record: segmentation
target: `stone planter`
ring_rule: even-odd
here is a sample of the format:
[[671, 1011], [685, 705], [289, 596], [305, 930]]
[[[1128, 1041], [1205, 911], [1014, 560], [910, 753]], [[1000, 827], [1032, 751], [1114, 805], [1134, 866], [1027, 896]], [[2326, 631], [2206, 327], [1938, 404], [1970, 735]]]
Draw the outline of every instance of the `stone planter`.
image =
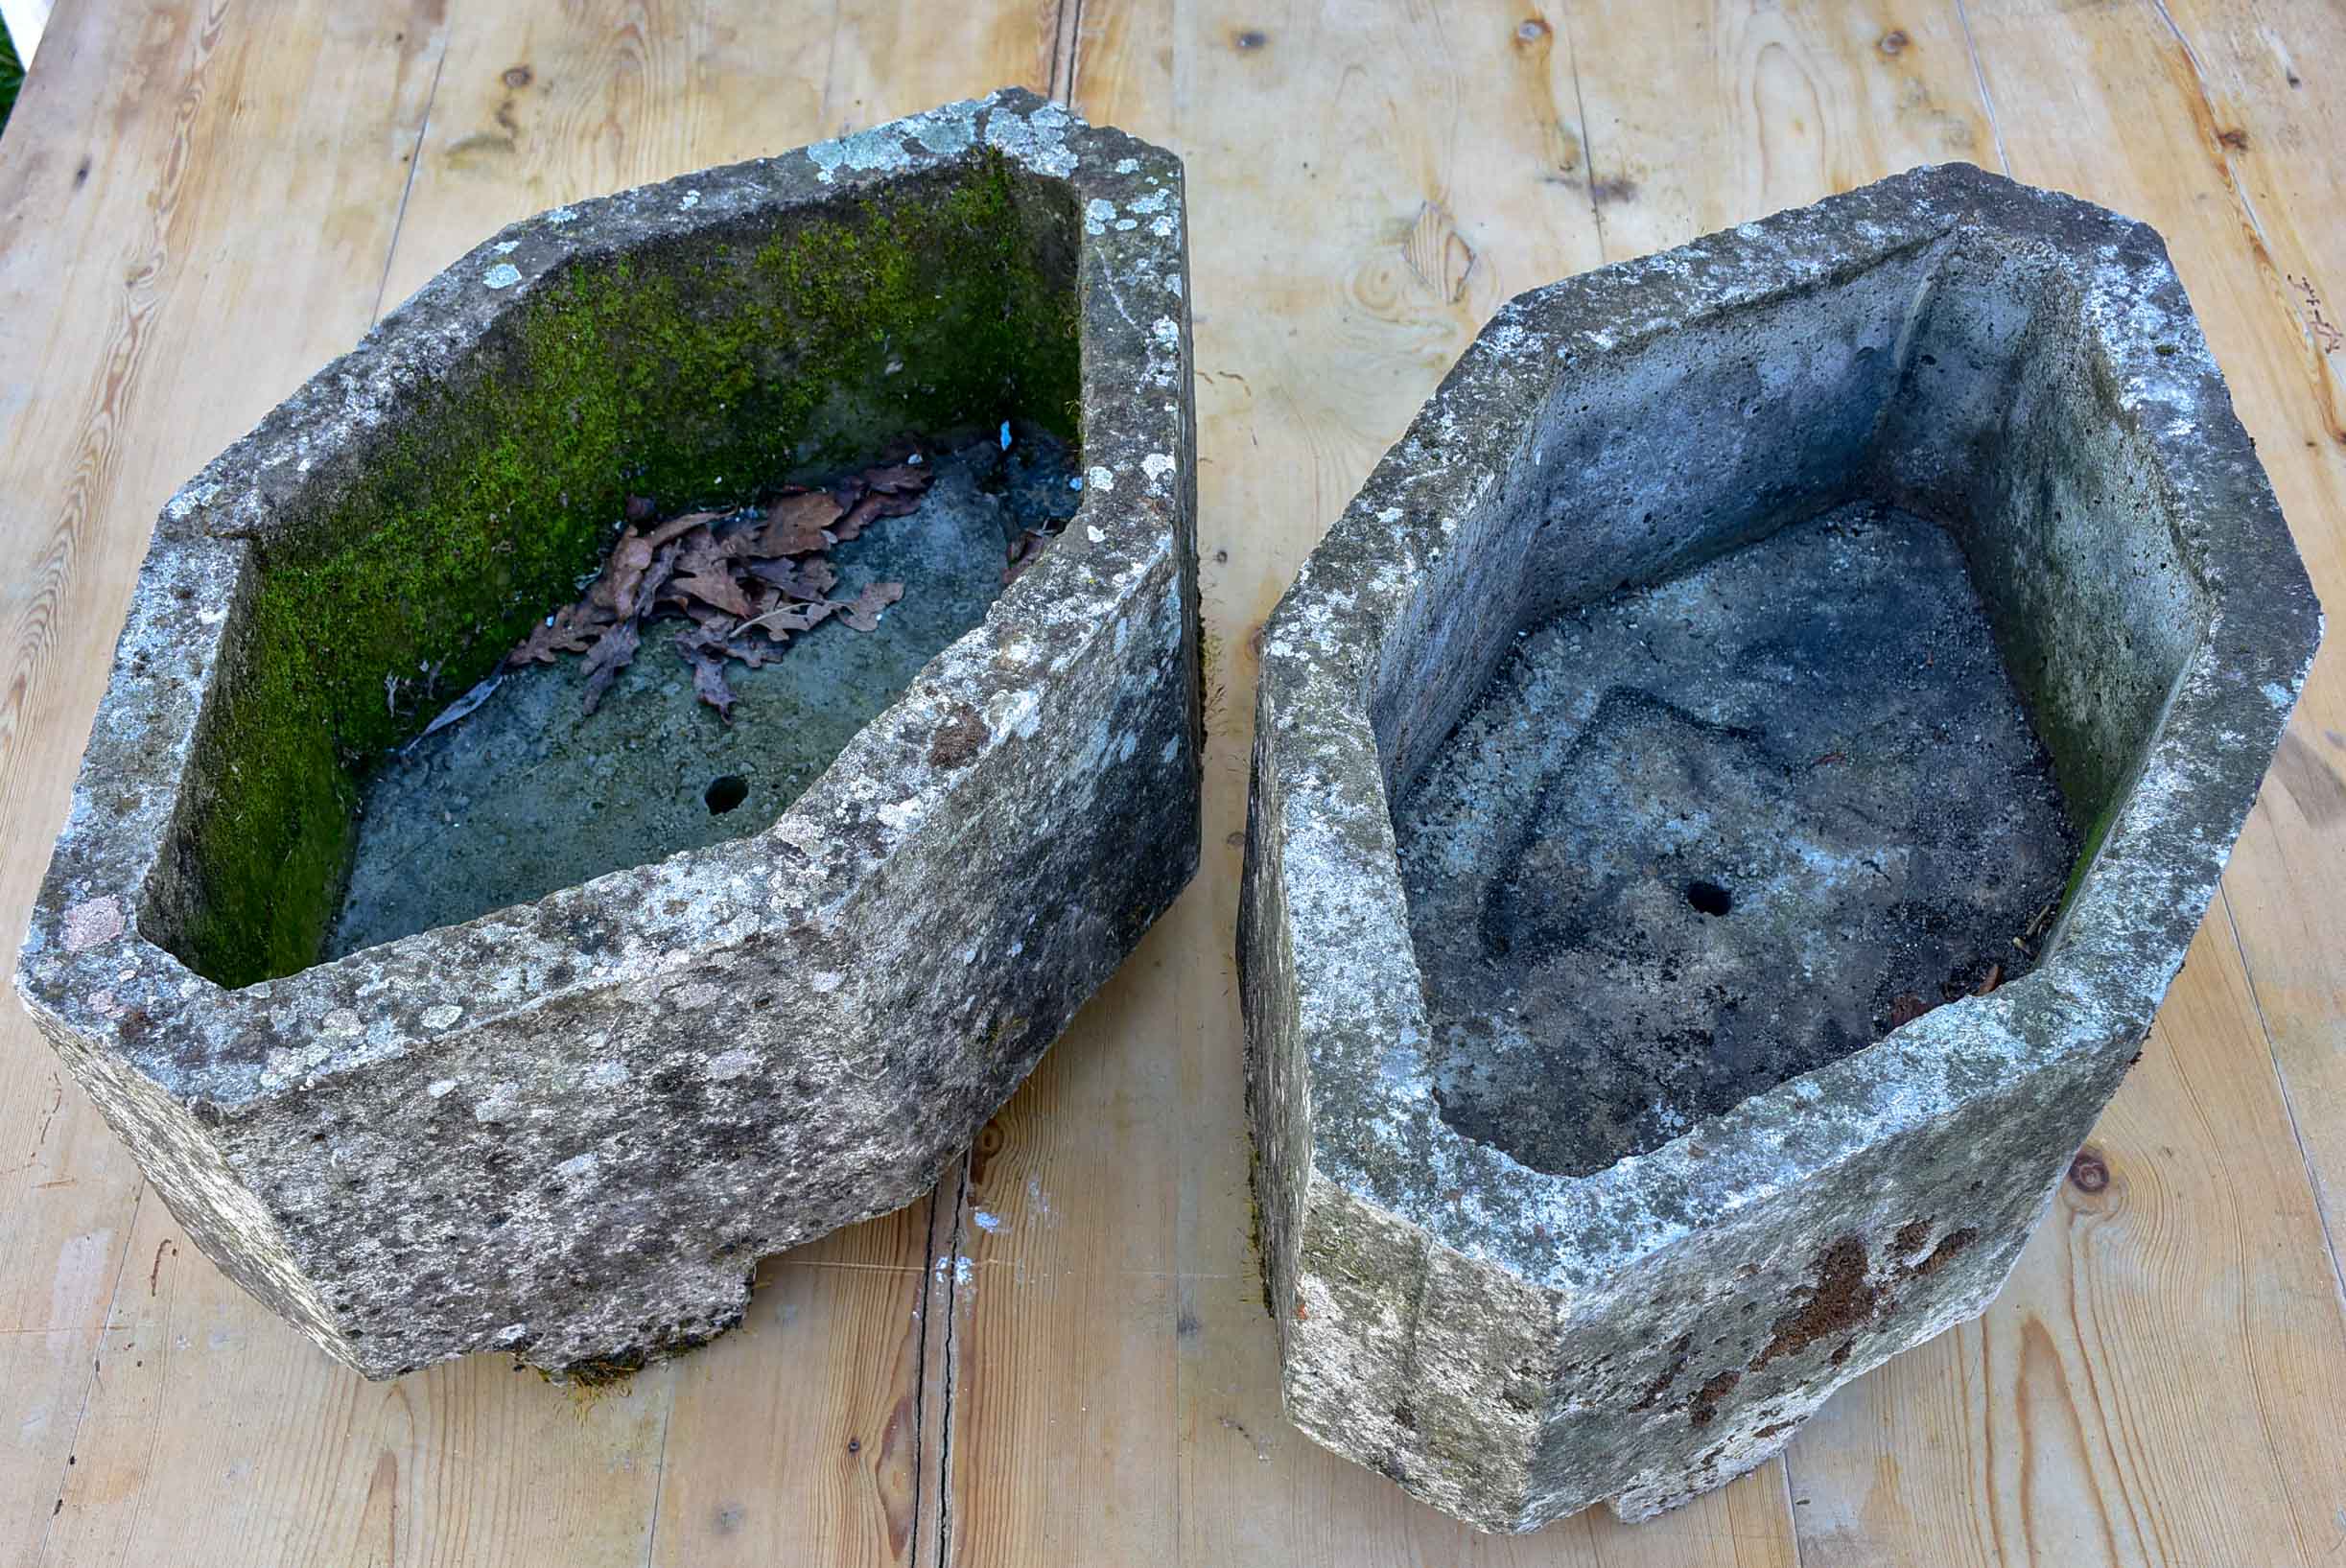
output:
[[[491, 1347], [557, 1373], [600, 1373], [705, 1340], [739, 1318], [757, 1258], [923, 1194], [1190, 877], [1196, 856], [1199, 719], [1191, 411], [1181, 165], [1170, 154], [1008, 91], [802, 150], [563, 208], [514, 225], [443, 272], [178, 492], [159, 522], [16, 978], [33, 1013], [193, 1237], [240, 1283], [370, 1377]], [[670, 509], [738, 503], [897, 436], [1013, 421], [1082, 440], [1081, 509], [1007, 589], [1000, 549], [982, 558], [982, 621], [912, 662], [909, 686], [867, 697], [872, 716], [794, 800], [751, 794], [723, 837], [317, 962], [333, 927], [368, 771], [432, 716], [410, 690], [462, 691], [600, 562], [630, 493]], [[427, 883], [441, 868], [426, 850], [403, 873]]]
[[2311, 662], [2320, 615], [2271, 494], [2157, 236], [2107, 212], [1958, 166], [1922, 171], [1519, 297], [1499, 312], [1305, 565], [1266, 629], [1240, 942], [1261, 1237], [1290, 1417], [1310, 1436], [1485, 1530], [1524, 1531], [1602, 1499], [1630, 1519], [1669, 1507], [1763, 1462], [1842, 1383], [1982, 1308], [2002, 1283], [2057, 1179], [2134, 1058], [2210, 896]]

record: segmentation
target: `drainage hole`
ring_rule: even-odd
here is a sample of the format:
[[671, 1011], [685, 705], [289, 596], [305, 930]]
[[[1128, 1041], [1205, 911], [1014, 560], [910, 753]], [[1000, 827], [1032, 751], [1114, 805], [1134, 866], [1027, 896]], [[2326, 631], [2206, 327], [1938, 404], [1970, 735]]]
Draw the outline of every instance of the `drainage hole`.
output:
[[1696, 879], [1686, 885], [1685, 896], [1690, 905], [1701, 914], [1715, 917], [1726, 915], [1732, 908], [1733, 899], [1727, 889], [1710, 880]]
[[726, 814], [739, 807], [745, 801], [748, 791], [748, 783], [742, 775], [727, 774], [714, 779], [704, 791], [704, 800], [711, 814]]

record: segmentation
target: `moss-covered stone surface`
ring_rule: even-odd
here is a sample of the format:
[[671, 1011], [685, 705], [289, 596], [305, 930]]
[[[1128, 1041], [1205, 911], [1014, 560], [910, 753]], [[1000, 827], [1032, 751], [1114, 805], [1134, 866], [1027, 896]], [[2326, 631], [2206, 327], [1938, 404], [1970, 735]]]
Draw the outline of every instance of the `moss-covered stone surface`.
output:
[[303, 523], [283, 541], [262, 541], [259, 587], [234, 635], [206, 751], [213, 777], [180, 840], [198, 890], [181, 929], [158, 934], [196, 971], [231, 987], [294, 971], [317, 960], [340, 892], [361, 783], [370, 765], [483, 675], [527, 628], [598, 566], [629, 494], [651, 497], [662, 510], [741, 502], [786, 477], [836, 466], [885, 437], [1018, 414], [1072, 439], [1078, 383], [1073, 215], [1067, 201], [991, 157], [831, 207], [570, 269], [539, 282], [475, 358], [416, 399], [327, 519]]

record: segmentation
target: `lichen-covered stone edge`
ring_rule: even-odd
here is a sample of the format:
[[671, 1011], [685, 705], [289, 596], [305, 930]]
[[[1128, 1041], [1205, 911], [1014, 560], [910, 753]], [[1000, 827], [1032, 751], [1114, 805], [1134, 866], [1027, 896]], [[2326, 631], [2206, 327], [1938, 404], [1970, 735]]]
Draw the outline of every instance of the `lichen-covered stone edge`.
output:
[[[1938, 1301], [1911, 1336], [1852, 1346], [1818, 1371], [1802, 1401], [1731, 1435], [1697, 1463], [1575, 1467], [1556, 1447], [1585, 1368], [1566, 1364], [1559, 1345], [1682, 1267], [1734, 1267], [1733, 1250], [1706, 1238], [1749, 1229], [1774, 1205], [1829, 1191], [1955, 1135], [1989, 1136], [2001, 1112], [2032, 1103], [2079, 1136], [2115, 1088], [2181, 960], [2311, 664], [2320, 612], [2249, 442], [2156, 233], [2103, 210], [1957, 165], [1929, 169], [1520, 296], [1500, 310], [1302, 568], [1265, 632], [1240, 938], [1260, 1232], [1290, 1413], [1307, 1432], [1484, 1529], [1523, 1530], [1606, 1495], [1630, 1517], [1667, 1506], [1766, 1459], [1836, 1385], [1991, 1299], [2033, 1217], [2020, 1215], [1955, 1270], [1930, 1260], [1959, 1229], [1934, 1226], [1908, 1265]], [[1649, 1154], [1578, 1180], [1544, 1176], [1452, 1133], [1439, 1115], [1420, 1047], [1427, 1033], [1367, 694], [1385, 632], [1465, 514], [1498, 485], [1539, 400], [1560, 377], [1601, 373], [1608, 354], [1687, 322], [1829, 282], [1875, 260], [1928, 244], [1959, 225], [1982, 225], [2043, 247], [2074, 274], [2122, 400], [2158, 457], [2215, 616], [2140, 775], [2106, 826], [2042, 967], [2018, 983], [1930, 1013], [1871, 1048], [1781, 1087]], [[1668, 1389], [1669, 1340], [1621, 1349], [1608, 1385]], [[1475, 1415], [1471, 1431], [1427, 1431], [1426, 1387], [1449, 1387]], [[1822, 1287], [1795, 1275], [1750, 1283], [1796, 1304]], [[2040, 1212], [2051, 1173], [2030, 1183]]]
[[[449, 268], [174, 496], [159, 521], [15, 979], [29, 1008], [200, 1246], [238, 1280], [370, 1376], [492, 1346], [557, 1371], [630, 1363], [706, 1337], [739, 1315], [755, 1257], [918, 1196], [1195, 870], [1200, 715], [1185, 200], [1178, 158], [1016, 89], [803, 150], [571, 205], [512, 225]], [[460, 359], [536, 281], [580, 254], [619, 251], [731, 213], [808, 204], [989, 152], [1069, 188], [1086, 219], [1078, 269], [1086, 500], [1066, 534], [768, 830], [235, 992], [208, 982], [139, 934], [138, 918], [172, 826], [226, 624], [252, 591], [250, 540], [300, 496], [298, 475], [348, 431], [394, 416], [403, 389]], [[708, 1091], [748, 1083], [762, 1099], [703, 1110], [721, 1150], [682, 1135], [654, 1161], [614, 1174], [598, 1147], [643, 1134], [643, 1107], [616, 1091], [669, 1074]], [[534, 1216], [502, 1209], [498, 1166], [549, 1173]], [[402, 1186], [437, 1182], [441, 1229], [396, 1211]], [[775, 1124], [779, 1148], [726, 1170], [748, 1127]], [[513, 1136], [501, 1150], [471, 1147], [473, 1129]], [[672, 1019], [625, 1039], [612, 1024]], [[747, 1016], [698, 1011], [738, 998]]]

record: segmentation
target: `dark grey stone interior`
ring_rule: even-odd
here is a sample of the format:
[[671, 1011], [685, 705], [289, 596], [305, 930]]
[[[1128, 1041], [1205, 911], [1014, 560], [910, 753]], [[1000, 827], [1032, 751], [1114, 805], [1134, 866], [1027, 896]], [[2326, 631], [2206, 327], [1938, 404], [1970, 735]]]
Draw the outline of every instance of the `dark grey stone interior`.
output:
[[593, 714], [584, 713], [585, 668], [576, 658], [505, 670], [490, 696], [464, 719], [385, 760], [365, 781], [350, 874], [324, 955], [329, 959], [402, 936], [459, 922], [621, 869], [767, 829], [870, 720], [896, 699], [931, 657], [979, 621], [1003, 589], [1006, 553], [1024, 530], [1059, 527], [1077, 507], [1072, 451], [1045, 430], [1021, 421], [1007, 449], [992, 426], [931, 451], [936, 478], [914, 513], [877, 521], [828, 556], [840, 574], [831, 596], [849, 600], [872, 581], [901, 581], [905, 595], [863, 633], [834, 618], [794, 638], [781, 656], [756, 668], [730, 663], [726, 677], [738, 699], [728, 721], [696, 696], [691, 667], [667, 647], [673, 622], [653, 622], [642, 651]]
[[1496, 493], [1458, 522], [1459, 543], [1427, 573], [1373, 676], [1370, 703], [1395, 821], [1445, 1120], [1536, 1168], [1574, 1176], [1663, 1144], [1704, 1117], [1869, 1043], [1924, 1008], [2021, 974], [2044, 948], [2081, 850], [2089, 857], [2207, 620], [2107, 384], [2089, 370], [2075, 287], [2023, 243], [1961, 233], [1823, 287], [1694, 325], [1618, 356], [1605, 376], [1571, 376], [1537, 419]]

